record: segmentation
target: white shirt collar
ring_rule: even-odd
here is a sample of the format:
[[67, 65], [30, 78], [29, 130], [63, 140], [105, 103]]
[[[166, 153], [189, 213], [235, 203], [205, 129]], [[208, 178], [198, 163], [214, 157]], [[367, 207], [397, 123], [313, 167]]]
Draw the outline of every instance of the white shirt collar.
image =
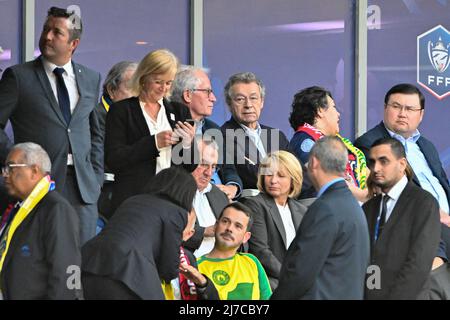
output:
[[257, 122], [257, 126], [256, 129], [253, 129], [242, 124], [241, 123], [239, 124], [247, 134], [252, 134], [253, 132], [253, 134], [257, 133], [259, 136], [261, 132], [261, 127], [259, 123], [260, 122]]
[[407, 184], [409, 182], [405, 174], [391, 189], [387, 194], [389, 197], [395, 201], [397, 201]]
[[55, 64], [42, 57], [42, 60], [45, 71], [46, 69], [47, 74], [52, 74], [54, 69], [57, 67], [64, 68], [65, 72], [69, 75], [73, 75], [74, 74], [72, 62], [70, 59], [69, 62], [62, 66], [58, 66]]
[[203, 191], [197, 190], [197, 191], [199, 194], [204, 195], [209, 192], [210, 192], [212, 188], [212, 184], [210, 183], [208, 183], [207, 187], [202, 190]]

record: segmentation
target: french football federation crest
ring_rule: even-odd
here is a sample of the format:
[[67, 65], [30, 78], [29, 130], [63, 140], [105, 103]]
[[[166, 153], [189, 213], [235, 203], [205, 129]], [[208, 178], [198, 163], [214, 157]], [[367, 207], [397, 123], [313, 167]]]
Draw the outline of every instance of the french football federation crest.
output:
[[440, 36], [439, 39], [434, 45], [432, 41], [428, 41], [428, 56], [431, 63], [435, 70], [441, 73], [445, 72], [449, 65], [450, 61], [449, 52], [448, 48], [450, 47], [450, 43], [445, 45], [442, 40]]
[[450, 95], [450, 38], [450, 32], [441, 25], [439, 25], [425, 32], [417, 37], [417, 83], [419, 84], [437, 98], [441, 100]]

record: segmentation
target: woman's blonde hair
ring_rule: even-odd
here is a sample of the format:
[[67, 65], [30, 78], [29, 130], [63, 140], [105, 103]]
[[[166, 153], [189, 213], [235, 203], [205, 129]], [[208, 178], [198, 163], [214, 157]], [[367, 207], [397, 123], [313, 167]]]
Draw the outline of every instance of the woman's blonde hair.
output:
[[303, 180], [303, 173], [302, 168], [299, 161], [292, 153], [285, 151], [277, 151], [268, 154], [262, 161], [259, 167], [257, 187], [262, 192], [266, 192], [267, 194], [264, 178], [265, 175], [272, 174], [269, 170], [274, 167], [278, 170], [286, 170], [288, 175], [291, 177], [291, 187], [290, 191], [288, 195], [289, 198], [296, 198], [300, 194], [302, 186]]
[[159, 49], [149, 53], [142, 59], [138, 65], [136, 70], [131, 80], [131, 88], [135, 95], [139, 95], [142, 91], [149, 75], [156, 74], [160, 74], [171, 73], [175, 76], [179, 66], [179, 61], [177, 57], [170, 51], [166, 49]]

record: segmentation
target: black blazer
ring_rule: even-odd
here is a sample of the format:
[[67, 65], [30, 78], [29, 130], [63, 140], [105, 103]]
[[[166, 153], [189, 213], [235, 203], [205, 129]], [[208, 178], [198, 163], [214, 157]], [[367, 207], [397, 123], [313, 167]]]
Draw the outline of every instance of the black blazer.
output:
[[363, 299], [366, 271], [369, 260], [370, 249], [368, 229], [364, 213], [344, 181], [340, 181], [331, 185], [308, 209], [297, 232], [296, 237], [289, 248], [285, 256], [280, 273], [279, 284], [272, 296], [273, 299], [309, 299], [318, 300], [351, 299]]
[[[210, 192], [206, 193], [206, 196], [211, 207], [213, 213], [217, 220], [220, 215], [224, 207], [229, 204], [229, 200], [225, 193], [220, 190], [219, 188], [212, 184], [212, 188]], [[195, 225], [195, 232], [193, 236], [189, 240], [184, 243], [184, 246], [193, 252], [199, 248], [204, 238], [204, 232], [205, 228], [200, 226], [196, 218]]]
[[374, 197], [363, 205], [368, 224], [371, 242], [371, 265], [379, 265], [381, 273], [381, 290], [370, 290], [366, 287], [365, 295], [367, 299], [408, 299], [427, 298], [431, 268], [440, 239], [440, 220], [438, 203], [430, 193], [418, 187], [413, 182], [408, 182], [397, 202], [390, 217], [384, 225], [383, 231], [375, 244], [374, 236], [376, 221], [380, 211], [381, 196]]
[[[274, 200], [271, 196], [265, 193], [261, 193], [256, 196], [252, 197], [241, 198], [240, 201], [250, 207], [254, 213], [254, 221], [251, 230], [252, 235], [249, 241], [249, 252], [254, 254], [260, 261], [266, 272], [273, 290], [277, 287], [280, 274], [281, 265], [287, 251], [286, 246], [286, 233], [281, 216]], [[288, 203], [295, 229], [297, 230], [302, 220], [307, 208], [297, 200], [288, 198]]]
[[[226, 153], [229, 153], [228, 158], [233, 159], [233, 163], [236, 168], [239, 175], [242, 180], [244, 189], [257, 189], [257, 174], [260, 161], [262, 160], [257, 150], [256, 146], [245, 133], [243, 129], [232, 116], [228, 121], [224, 123], [221, 127], [225, 141], [224, 142]], [[267, 153], [280, 150], [288, 150], [288, 146], [289, 142], [284, 134], [281, 130], [273, 128], [260, 124], [262, 130], [261, 139], [266, 152]], [[250, 159], [255, 165], [246, 159], [242, 159], [242, 155]], [[227, 143], [233, 143], [234, 146], [227, 147]], [[275, 141], [275, 145], [271, 143]]]
[[[131, 196], [141, 193], [143, 188], [151, 178], [155, 175], [156, 165], [156, 160], [159, 155], [156, 145], [155, 136], [151, 135], [147, 125], [137, 97], [133, 97], [112, 104], [106, 118], [105, 151], [105, 157], [107, 166], [115, 175], [115, 180], [112, 199], [112, 204], [113, 209], [118, 207], [124, 200]], [[191, 117], [188, 108], [184, 105], [164, 100], [164, 104], [167, 118], [173, 129], [178, 121], [184, 121]]]
[[120, 281], [142, 299], [151, 299], [164, 300], [161, 284], [161, 280], [168, 282], [179, 275], [180, 247], [182, 243], [182, 233], [187, 223], [187, 212], [182, 208], [168, 201], [154, 195], [142, 194], [130, 198], [123, 202], [101, 233], [86, 243], [82, 248], [82, 271]]
[[79, 236], [79, 226], [78, 215], [70, 204], [54, 190], [45, 195], [23, 222], [19, 226], [15, 232], [5, 259], [0, 277], [1, 283], [1, 288], [4, 298], [9, 300], [76, 299], [82, 298], [81, 289], [69, 289], [67, 283], [74, 283], [69, 278], [80, 271], [73, 269], [81, 267], [81, 258]]

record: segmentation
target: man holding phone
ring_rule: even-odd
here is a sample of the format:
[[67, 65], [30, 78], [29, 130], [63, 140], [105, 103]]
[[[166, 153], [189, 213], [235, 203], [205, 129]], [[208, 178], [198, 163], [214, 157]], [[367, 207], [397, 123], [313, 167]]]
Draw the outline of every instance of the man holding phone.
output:
[[184, 104], [189, 108], [192, 118], [185, 121], [188, 122], [194, 122], [196, 127], [196, 135], [208, 135], [214, 137], [219, 146], [219, 163], [217, 171], [212, 177], [212, 181], [219, 189], [225, 193], [230, 200], [235, 198], [240, 195], [242, 188], [242, 182], [234, 166], [225, 164], [221, 156], [224, 155], [223, 146], [220, 140], [221, 138], [223, 142], [223, 136], [219, 126], [207, 117], [211, 116], [216, 98], [211, 88], [211, 83], [207, 73], [203, 69], [191, 66], [185, 66], [178, 72], [172, 85], [172, 90], [171, 101], [179, 102]]

